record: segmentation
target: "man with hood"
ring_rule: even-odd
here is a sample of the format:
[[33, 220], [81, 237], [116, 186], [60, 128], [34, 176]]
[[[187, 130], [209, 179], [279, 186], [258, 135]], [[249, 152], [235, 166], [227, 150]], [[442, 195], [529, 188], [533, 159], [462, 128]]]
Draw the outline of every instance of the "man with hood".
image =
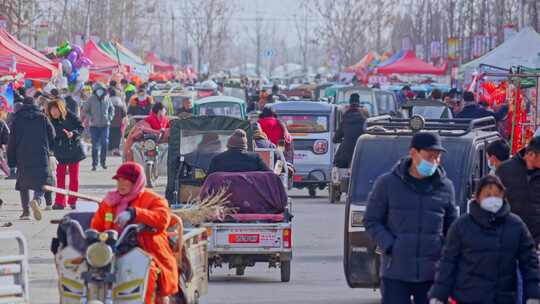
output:
[[341, 123], [336, 132], [333, 139], [333, 143], [342, 143], [339, 147], [334, 161], [337, 167], [342, 168], [349, 168], [353, 156], [354, 150], [358, 137], [364, 133], [364, 126], [366, 119], [366, 117], [360, 107], [360, 96], [356, 93], [351, 94], [349, 102], [350, 106], [343, 115]]
[[534, 137], [527, 146], [516, 154], [511, 158], [501, 164], [496, 171], [496, 175], [500, 178], [506, 189], [506, 196], [513, 212], [517, 215], [524, 221], [528, 228], [537, 245], [540, 244], [540, 137]]
[[[20, 192], [21, 204], [24, 211], [19, 219], [26, 220], [30, 219], [30, 206], [34, 213], [34, 217], [39, 220], [41, 216], [39, 205], [44, 194], [43, 190], [43, 186], [51, 183], [49, 153], [50, 148], [55, 138], [55, 133], [54, 128], [49, 120], [35, 103], [33, 98], [27, 97], [23, 99], [23, 104], [14, 117], [8, 144], [7, 155], [9, 167], [17, 167], [17, 178], [15, 188]], [[30, 203], [30, 189], [34, 192], [34, 199]]]
[[[103, 169], [107, 169], [106, 163], [109, 135], [109, 128], [114, 116], [114, 105], [110, 100], [104, 85], [100, 83], [96, 83], [94, 86], [92, 95], [87, 102], [85, 102], [83, 110], [89, 122], [92, 145], [92, 171], [95, 171], [99, 160]], [[100, 155], [98, 155], [98, 151], [100, 151]]]
[[447, 151], [442, 146], [440, 137], [436, 133], [420, 132], [413, 135], [408, 156], [399, 161], [391, 171], [377, 178], [368, 199], [364, 222], [368, 234], [376, 242], [378, 250], [382, 255], [381, 262], [382, 288], [382, 303], [411, 303], [411, 296], [415, 304], [428, 303], [427, 295], [435, 276], [436, 265], [441, 256], [444, 236], [452, 223], [457, 217], [457, 211], [455, 206], [454, 187], [440, 164], [442, 153]]

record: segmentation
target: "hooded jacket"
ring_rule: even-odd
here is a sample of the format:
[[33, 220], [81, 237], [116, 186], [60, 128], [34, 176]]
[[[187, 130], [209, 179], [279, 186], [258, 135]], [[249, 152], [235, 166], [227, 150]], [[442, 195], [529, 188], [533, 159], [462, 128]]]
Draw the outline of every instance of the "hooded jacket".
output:
[[498, 212], [494, 214], [482, 209], [477, 202], [472, 202], [470, 206], [470, 213], [462, 216], [450, 228], [434, 284], [429, 294], [431, 298], [436, 298], [444, 302], [451, 296], [458, 302], [495, 304], [516, 303], [516, 261], [523, 278], [525, 299], [538, 299], [540, 295], [540, 283], [538, 259], [536, 253], [534, 241], [522, 220], [517, 215], [510, 213], [510, 205], [506, 202]]
[[357, 105], [348, 109], [343, 116], [342, 121], [334, 136], [333, 141], [335, 143], [342, 143], [339, 147], [334, 161], [337, 166], [341, 168], [349, 168], [353, 155], [355, 147], [358, 137], [364, 133], [364, 126], [366, 118]]
[[36, 105], [26, 104], [15, 114], [9, 139], [7, 154], [8, 162], [9, 167], [17, 167], [17, 175], [16, 190], [42, 190], [42, 186], [48, 184], [49, 172], [49, 150], [55, 138], [55, 131], [50, 121], [40, 109]]
[[512, 212], [520, 217], [524, 221], [531, 233], [534, 239], [538, 242], [540, 241], [540, 170], [529, 172], [523, 158], [525, 154], [524, 148], [510, 159], [502, 163], [496, 171], [496, 175], [499, 177], [506, 188], [507, 199], [511, 207]]
[[419, 180], [411, 176], [408, 171], [412, 162], [411, 158], [404, 158], [395, 165], [392, 171], [381, 176], [376, 180], [368, 199], [367, 208], [364, 217], [364, 224], [369, 235], [384, 252], [381, 263], [381, 273], [384, 278], [412, 282], [428, 282], [434, 279], [436, 262], [440, 259], [444, 237], [449, 227], [457, 216], [457, 211], [454, 203], [455, 197], [453, 184], [446, 176], [444, 169], [440, 165], [434, 175], [424, 180]]
[[[94, 90], [92, 95], [89, 99], [84, 105], [84, 111], [88, 118], [90, 123], [90, 127], [106, 127], [110, 126], [110, 124], [114, 117], [114, 106], [106, 93], [106, 88], [99, 83], [95, 85]], [[101, 97], [98, 97], [96, 93], [100, 89], [104, 90], [105, 94]]]

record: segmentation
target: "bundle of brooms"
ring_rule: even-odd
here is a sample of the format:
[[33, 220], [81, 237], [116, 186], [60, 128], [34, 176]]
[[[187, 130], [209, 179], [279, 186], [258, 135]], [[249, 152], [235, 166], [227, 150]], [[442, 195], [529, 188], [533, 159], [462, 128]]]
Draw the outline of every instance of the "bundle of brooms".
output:
[[194, 225], [198, 225], [204, 222], [212, 220], [223, 220], [227, 215], [236, 213], [236, 208], [232, 208], [228, 207], [230, 194], [227, 187], [223, 187], [217, 191], [203, 198], [198, 197], [188, 199], [189, 203], [178, 209], [173, 209], [172, 212], [180, 217], [183, 221], [187, 221]]

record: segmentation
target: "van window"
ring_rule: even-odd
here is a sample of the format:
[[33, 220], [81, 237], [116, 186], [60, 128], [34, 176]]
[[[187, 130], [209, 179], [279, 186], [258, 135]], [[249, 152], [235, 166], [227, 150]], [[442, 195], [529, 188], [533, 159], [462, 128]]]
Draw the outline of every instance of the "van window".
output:
[[290, 133], [320, 133], [328, 131], [328, 116], [324, 115], [280, 115], [281, 120], [285, 122], [287, 128]]
[[386, 92], [382, 92], [378, 91], [376, 92], [375, 92], [378, 111], [379, 116], [380, 115], [394, 113], [397, 111], [396, 108], [395, 98], [394, 98], [393, 94]]

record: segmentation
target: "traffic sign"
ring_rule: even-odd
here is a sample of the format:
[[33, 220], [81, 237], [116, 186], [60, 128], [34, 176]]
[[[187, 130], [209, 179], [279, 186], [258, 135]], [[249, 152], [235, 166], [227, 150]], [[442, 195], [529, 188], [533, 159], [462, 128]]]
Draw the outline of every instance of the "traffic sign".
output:
[[272, 48], [268, 48], [263, 51], [263, 55], [268, 58], [274, 57], [276, 54], [276, 50]]

